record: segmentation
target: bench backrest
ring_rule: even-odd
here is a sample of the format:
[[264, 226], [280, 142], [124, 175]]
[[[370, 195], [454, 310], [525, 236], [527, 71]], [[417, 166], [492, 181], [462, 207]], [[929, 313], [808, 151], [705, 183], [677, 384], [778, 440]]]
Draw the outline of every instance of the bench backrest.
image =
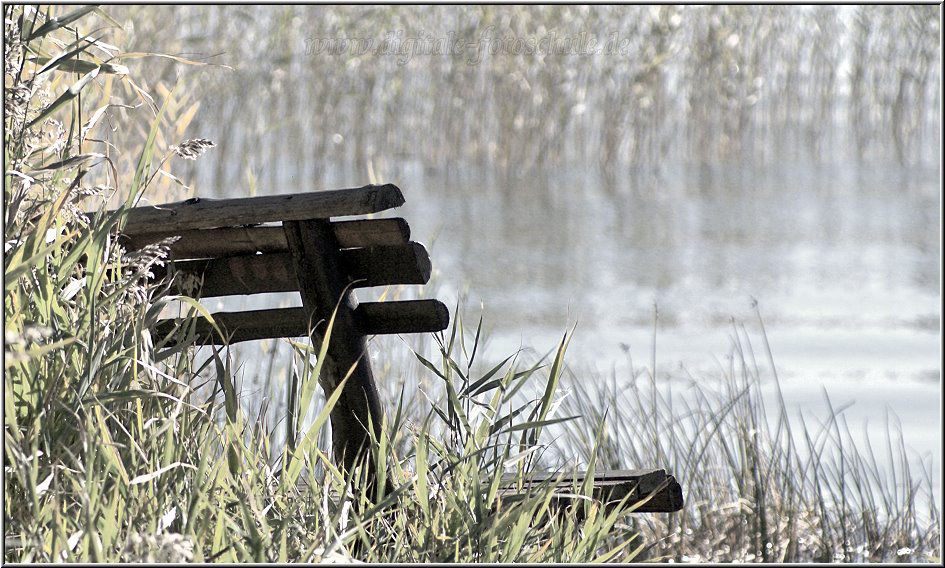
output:
[[[122, 231], [124, 245], [134, 250], [169, 237], [179, 237], [169, 248], [170, 268], [175, 274], [174, 285], [177, 292], [202, 298], [275, 292], [300, 292], [299, 274], [287, 239], [285, 221], [326, 220], [334, 238], [342, 281], [353, 289], [398, 284], [425, 284], [431, 276], [430, 257], [422, 244], [410, 240], [409, 224], [402, 218], [362, 219], [333, 219], [336, 217], [374, 213], [404, 204], [402, 193], [395, 185], [391, 184], [350, 189], [238, 199], [192, 199], [177, 203], [131, 209]], [[215, 322], [225, 333], [225, 338], [205, 320], [197, 322], [198, 334], [211, 344], [269, 338], [307, 336], [308, 322], [304, 307], [213, 313]], [[447, 328], [449, 321], [448, 309], [440, 301], [422, 300], [359, 303], [353, 312], [357, 327], [364, 335], [433, 332]], [[158, 332], [167, 332], [176, 322], [169, 320], [159, 325]], [[332, 316], [318, 313], [319, 320]]]
[[[335, 459], [339, 466], [351, 468], [369, 441], [368, 423], [379, 434], [382, 410], [366, 350], [365, 335], [443, 331], [450, 323], [447, 307], [437, 300], [422, 300], [356, 303], [351, 289], [372, 286], [427, 283], [431, 274], [431, 262], [423, 245], [409, 240], [409, 226], [403, 218], [369, 219], [337, 219], [376, 213], [402, 205], [405, 199], [397, 186], [386, 184], [339, 190], [234, 199], [190, 199], [183, 202], [130, 209], [120, 233], [127, 247], [134, 250], [170, 237], [180, 237], [169, 248], [169, 268], [174, 274], [173, 285], [182, 293], [200, 298], [273, 292], [299, 292], [303, 307], [212, 313], [216, 327], [203, 318], [194, 322], [201, 343], [222, 344], [256, 339], [310, 335], [317, 346], [324, 337], [329, 320], [334, 316], [326, 358], [319, 379], [328, 397], [346, 376], [348, 380], [331, 416]], [[182, 321], [169, 319], [160, 321], [155, 331], [164, 336]]]

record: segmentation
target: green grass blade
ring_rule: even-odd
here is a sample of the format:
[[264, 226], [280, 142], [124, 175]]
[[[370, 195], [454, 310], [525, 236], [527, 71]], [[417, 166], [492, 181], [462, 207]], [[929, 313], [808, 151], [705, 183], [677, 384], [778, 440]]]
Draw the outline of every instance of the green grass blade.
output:
[[63, 16], [52, 18], [48, 20], [38, 28], [32, 31], [28, 36], [24, 38], [24, 42], [29, 42], [47, 35], [80, 19], [91, 12], [96, 10], [98, 6], [84, 6]]

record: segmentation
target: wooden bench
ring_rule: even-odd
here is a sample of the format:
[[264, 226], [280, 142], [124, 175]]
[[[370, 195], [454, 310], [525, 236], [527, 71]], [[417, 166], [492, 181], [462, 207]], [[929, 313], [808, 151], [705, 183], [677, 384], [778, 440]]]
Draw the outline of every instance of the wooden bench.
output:
[[[130, 209], [122, 229], [122, 239], [127, 248], [135, 250], [169, 237], [179, 237], [169, 248], [169, 269], [175, 273], [174, 285], [179, 292], [202, 298], [275, 292], [299, 292], [303, 307], [213, 313], [219, 331], [205, 319], [195, 321], [200, 343], [217, 345], [269, 338], [310, 336], [314, 345], [320, 344], [329, 319], [336, 314], [320, 381], [328, 396], [352, 368], [351, 375], [331, 415], [334, 460], [342, 468], [351, 468], [371, 437], [365, 425], [372, 424], [376, 435], [381, 425], [382, 409], [366, 349], [366, 335], [435, 332], [449, 327], [449, 311], [436, 299], [357, 303], [352, 289], [374, 286], [427, 283], [431, 274], [431, 263], [424, 246], [410, 240], [409, 226], [403, 218], [363, 219], [337, 219], [380, 212], [403, 205], [405, 199], [397, 186], [386, 184], [339, 190], [232, 199], [190, 199], [183, 202]], [[675, 511], [682, 507], [679, 483], [659, 469], [615, 477], [616, 472], [598, 474], [594, 479], [595, 496], [607, 502], [618, 492], [634, 492], [633, 501], [653, 496], [639, 511]], [[165, 337], [180, 321], [170, 319], [159, 322], [155, 333]], [[507, 486], [502, 494], [514, 498], [516, 488]]]
[[[681, 487], [674, 477], [662, 469], [642, 469], [640, 470], [616, 470], [596, 472], [592, 481], [591, 494], [594, 499], [602, 504], [606, 511], [617, 505], [626, 497], [626, 503], [634, 507], [633, 513], [674, 512], [681, 510], [684, 502]], [[578, 496], [574, 494], [573, 488], [582, 486], [586, 477], [585, 473], [559, 476], [553, 473], [533, 474], [521, 488], [517, 487], [514, 474], [506, 474], [502, 480], [506, 483], [499, 490], [500, 500], [513, 500], [532, 487], [541, 488], [545, 483], [555, 486], [555, 493], [550, 503], [552, 508], [558, 510], [577, 502]]]

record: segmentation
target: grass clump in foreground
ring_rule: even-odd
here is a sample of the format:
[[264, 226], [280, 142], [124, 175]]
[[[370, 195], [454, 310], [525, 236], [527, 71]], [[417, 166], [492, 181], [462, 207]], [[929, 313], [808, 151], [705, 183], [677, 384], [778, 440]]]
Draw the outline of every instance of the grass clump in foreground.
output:
[[[335, 396], [317, 406], [318, 346], [293, 342], [295, 374], [282, 420], [272, 424], [243, 410], [229, 352], [193, 349], [193, 321], [208, 314], [191, 298], [168, 296], [162, 283], [144, 286], [144, 276], [164, 258], [161, 246], [129, 253], [114, 239], [123, 215], [85, 217], [80, 213], [91, 194], [110, 190], [87, 180], [104, 177], [129, 206], [152, 184], [167, 114], [157, 108], [133, 172], [114, 172], [107, 144], [93, 140], [96, 93], [106, 99], [107, 77], [128, 71], [89, 52], [101, 46], [73, 27], [100, 13], [84, 7], [51, 18], [18, 5], [4, 11], [6, 112], [4, 218], [4, 561], [314, 561], [339, 557], [371, 561], [565, 561], [654, 559], [755, 560], [934, 560], [940, 557], [938, 508], [931, 502], [926, 520], [919, 516], [921, 480], [914, 480], [905, 460], [885, 476], [866, 449], [856, 448], [836, 412], [824, 428], [789, 432], [786, 419], [769, 426], [750, 349], [737, 351], [720, 394], [697, 388], [687, 407], [641, 388], [619, 391], [613, 383], [584, 380], [564, 402], [557, 394], [570, 378], [564, 363], [567, 335], [550, 358], [527, 365], [514, 356], [476, 371], [481, 325], [470, 335], [458, 316], [450, 333], [436, 336], [436, 358], [418, 358], [424, 377], [434, 380], [429, 406], [408, 390], [392, 397], [373, 458], [389, 472], [389, 482], [369, 501], [358, 470], [343, 476], [327, 458], [327, 418]], [[669, 466], [683, 482], [687, 509], [679, 514], [627, 516], [624, 508], [607, 515], [576, 486], [573, 504], [553, 515], [548, 487], [535, 488], [521, 500], [498, 502], [498, 480], [503, 473], [552, 468], [582, 455], [583, 468]], [[169, 337], [155, 337], [149, 330], [169, 305], [192, 317]], [[557, 431], [569, 445], [541, 443]]]

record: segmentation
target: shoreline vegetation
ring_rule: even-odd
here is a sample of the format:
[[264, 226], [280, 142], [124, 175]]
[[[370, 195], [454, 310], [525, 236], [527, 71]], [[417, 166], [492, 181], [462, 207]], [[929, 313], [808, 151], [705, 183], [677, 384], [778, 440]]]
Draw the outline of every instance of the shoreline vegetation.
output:
[[[759, 386], [778, 375], [759, 316], [764, 357], [757, 357], [744, 326], [735, 326], [731, 357], [718, 392], [695, 383], [686, 400], [659, 393], [651, 365], [631, 371], [634, 388], [603, 377], [580, 377], [565, 362], [571, 331], [544, 357], [531, 362], [517, 355], [483, 363], [482, 319], [473, 327], [457, 305], [451, 327], [385, 370], [386, 421], [371, 451], [390, 477], [371, 502], [356, 471], [345, 477], [329, 459], [327, 414], [337, 397], [319, 395], [317, 345], [292, 340], [292, 387], [272, 386], [253, 411], [238, 382], [240, 362], [227, 350], [194, 349], [193, 323], [209, 313], [192, 298], [167, 295], [167, 282], [145, 285], [149, 273], [165, 262], [166, 248], [159, 244], [129, 253], [114, 239], [126, 209], [143, 196], [161, 203], [163, 188], [184, 186], [172, 167], [212, 149], [209, 141], [187, 134], [194, 103], [172, 87], [133, 78], [126, 62], [161, 54], [126, 53], [102, 40], [116, 23], [98, 7], [59, 7], [52, 18], [44, 7], [4, 6], [5, 173], [4, 186], [4, 560], [12, 562], [218, 561], [222, 562], [355, 561], [409, 562], [620, 561], [941, 562], [940, 507], [932, 495], [933, 471], [911, 469], [907, 443], [892, 427], [876, 446], [857, 444], [841, 412], [825, 394], [829, 416], [821, 424], [789, 422], [782, 398], [766, 401]], [[608, 514], [588, 498], [589, 487], [574, 487], [573, 503], [555, 514], [550, 507], [551, 487], [536, 487], [514, 502], [497, 499], [501, 475], [542, 470], [599, 470], [650, 466], [670, 469], [683, 486], [686, 505], [681, 513], [632, 515], [623, 507]], [[143, 116], [149, 124], [136, 147], [112, 148], [101, 131], [140, 125]], [[175, 310], [188, 321], [163, 338], [150, 332], [163, 310]], [[118, 214], [83, 216], [118, 202]], [[888, 469], [877, 464], [877, 452], [888, 453]], [[173, 55], [180, 65], [200, 65]]]

